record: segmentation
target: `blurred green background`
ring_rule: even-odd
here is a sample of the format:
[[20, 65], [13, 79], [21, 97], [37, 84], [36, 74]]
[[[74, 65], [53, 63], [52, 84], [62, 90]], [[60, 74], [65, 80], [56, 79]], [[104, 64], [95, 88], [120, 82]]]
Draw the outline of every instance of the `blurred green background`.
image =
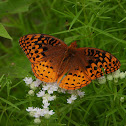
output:
[[[72, 42], [76, 40], [79, 47], [92, 47], [102, 49], [109, 52], [114, 55], [120, 60], [121, 64], [121, 71], [126, 71], [126, 1], [124, 0], [0, 0], [0, 72], [1, 80], [0, 78], [1, 86], [0, 96], [1, 104], [0, 110], [1, 115], [0, 118], [1, 126], [22, 125], [28, 125], [31, 119], [26, 114], [25, 109], [28, 105], [27, 104], [31, 99], [25, 97], [27, 90], [21, 79], [27, 76], [33, 76], [31, 69], [30, 63], [22, 50], [19, 45], [19, 38], [24, 35], [34, 33], [40, 33], [52, 35], [64, 41], [68, 45]], [[66, 112], [67, 115], [62, 117], [62, 115], [58, 116], [50, 122], [47, 119], [43, 125], [60, 125], [67, 125], [74, 126], [72, 125], [84, 126], [113, 125], [113, 126], [117, 125], [122, 126], [125, 124], [124, 117], [126, 117], [126, 111], [121, 110], [123, 114], [112, 115], [114, 111], [109, 118], [105, 121], [105, 115], [99, 111], [103, 112], [108, 111], [104, 108], [108, 105], [107, 101], [105, 106], [103, 106], [104, 110], [100, 108], [97, 112], [96, 109], [94, 115], [91, 114], [93, 110], [89, 111], [83, 118], [84, 109], [83, 111], [80, 104], [78, 108], [82, 111], [71, 119], [73, 120], [68, 121], [69, 113]], [[122, 90], [122, 94], [125, 94], [124, 92]], [[90, 99], [87, 103], [89, 103]], [[126, 104], [124, 108], [126, 108]]]

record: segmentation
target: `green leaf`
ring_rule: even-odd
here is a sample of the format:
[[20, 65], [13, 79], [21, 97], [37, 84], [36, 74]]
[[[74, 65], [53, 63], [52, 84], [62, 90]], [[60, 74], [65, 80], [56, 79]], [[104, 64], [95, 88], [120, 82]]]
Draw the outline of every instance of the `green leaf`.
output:
[[0, 22], [0, 36], [6, 38], [11, 39], [12, 40], [11, 36], [10, 36], [2, 24]]
[[82, 12], [84, 8], [84, 6], [77, 14], [74, 18], [70, 25], [69, 30], [71, 29], [73, 25], [76, 21]]
[[106, 113], [106, 117], [107, 117], [115, 113], [115, 111], [116, 113], [118, 109], [116, 108], [114, 109], [113, 109], [109, 111]]
[[0, 5], [0, 16], [1, 14], [14, 13], [24, 12], [28, 11], [29, 7], [34, 1], [35, 0], [16, 0], [18, 1], [14, 0], [7, 0], [9, 1], [1, 2]]

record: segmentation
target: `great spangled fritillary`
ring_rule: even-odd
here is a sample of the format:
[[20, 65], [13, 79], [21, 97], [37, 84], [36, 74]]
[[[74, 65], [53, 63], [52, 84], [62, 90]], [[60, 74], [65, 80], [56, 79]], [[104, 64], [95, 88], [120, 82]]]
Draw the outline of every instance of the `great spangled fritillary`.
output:
[[[86, 48], [76, 48], [76, 42], [71, 43], [71, 45], [67, 46], [64, 42], [59, 39], [49, 35], [41, 34], [31, 34], [21, 37], [19, 41], [20, 45], [26, 54], [31, 63], [32, 69], [33, 72], [36, 77], [42, 81], [47, 82], [53, 82], [57, 81], [58, 82], [60, 87], [69, 90], [73, 90], [78, 89], [87, 85], [93, 80], [100, 77], [104, 75], [115, 71], [119, 69], [120, 67], [120, 63], [118, 59], [116, 57], [109, 53], [100, 49], [92, 48], [84, 47]], [[104, 69], [104, 74], [102, 68]], [[62, 77], [66, 74], [64, 78]]]

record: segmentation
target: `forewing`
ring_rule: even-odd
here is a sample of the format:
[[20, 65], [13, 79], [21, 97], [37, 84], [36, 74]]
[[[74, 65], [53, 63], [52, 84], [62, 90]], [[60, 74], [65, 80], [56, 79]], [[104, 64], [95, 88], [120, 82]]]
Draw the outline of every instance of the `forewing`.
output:
[[43, 61], [48, 58], [58, 54], [59, 53], [64, 53], [65, 49], [66, 51], [67, 46], [64, 42], [59, 39], [49, 35], [41, 34], [30, 34], [26, 35], [22, 37], [21, 37], [19, 41], [20, 45], [26, 54], [26, 55], [32, 64], [33, 63], [40, 63], [38, 62]]
[[[111, 73], [119, 69], [121, 64], [120, 63], [118, 59], [116, 57], [109, 53], [103, 50], [94, 48], [90, 48], [86, 47], [88, 48], [80, 48], [76, 50], [78, 50], [78, 54], [80, 54], [82, 60], [82, 64], [83, 62], [83, 58], [86, 62], [86, 64], [83, 64], [85, 68], [86, 68], [87, 73], [88, 71], [88, 76], [90, 76], [91, 80], [95, 79], [104, 75], [104, 73], [106, 74]], [[102, 67], [103, 69], [103, 70], [101, 69]]]

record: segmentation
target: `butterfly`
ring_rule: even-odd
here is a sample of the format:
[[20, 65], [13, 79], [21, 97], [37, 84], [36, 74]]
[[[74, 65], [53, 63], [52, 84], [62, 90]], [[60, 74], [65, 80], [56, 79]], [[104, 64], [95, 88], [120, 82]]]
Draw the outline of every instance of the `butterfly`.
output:
[[[71, 43], [71, 45], [67, 46], [63, 41], [55, 37], [49, 35], [43, 34], [29, 34], [20, 38], [19, 42], [26, 55], [30, 61], [31, 62], [32, 70], [35, 76], [42, 81], [47, 82], [58, 82], [60, 87], [69, 90], [73, 90], [81, 88], [91, 83], [91, 81], [104, 75], [104, 73], [107, 74], [115, 71], [119, 69], [121, 64], [120, 63], [120, 62], [116, 57], [109, 53], [103, 50], [95, 48], [83, 47], [85, 48], [77, 48], [77, 46], [76, 42]], [[63, 76], [66, 75], [65, 77]]]

